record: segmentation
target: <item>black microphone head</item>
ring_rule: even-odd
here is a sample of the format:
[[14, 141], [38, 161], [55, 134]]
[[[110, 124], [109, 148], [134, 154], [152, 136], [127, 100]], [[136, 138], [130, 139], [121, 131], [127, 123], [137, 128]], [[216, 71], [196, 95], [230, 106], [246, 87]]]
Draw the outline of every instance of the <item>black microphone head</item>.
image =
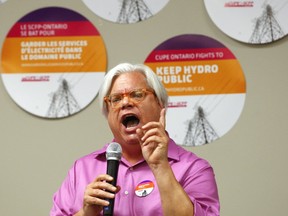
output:
[[113, 142], [109, 144], [106, 150], [106, 159], [109, 160], [118, 160], [118, 162], [121, 158], [122, 154], [122, 149], [120, 144], [115, 142]]

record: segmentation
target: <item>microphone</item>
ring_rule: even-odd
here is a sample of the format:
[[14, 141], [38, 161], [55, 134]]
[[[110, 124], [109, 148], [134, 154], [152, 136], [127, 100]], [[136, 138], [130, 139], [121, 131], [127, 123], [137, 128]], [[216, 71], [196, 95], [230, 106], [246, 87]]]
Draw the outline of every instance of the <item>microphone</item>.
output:
[[[113, 142], [109, 144], [106, 151], [107, 169], [107, 174], [113, 177], [113, 181], [110, 183], [114, 186], [116, 186], [118, 173], [119, 164], [120, 158], [121, 160], [122, 150], [121, 145], [115, 142]], [[114, 203], [114, 199], [108, 199], [109, 203], [109, 205], [104, 207], [103, 210], [103, 212], [104, 216], [113, 216]]]

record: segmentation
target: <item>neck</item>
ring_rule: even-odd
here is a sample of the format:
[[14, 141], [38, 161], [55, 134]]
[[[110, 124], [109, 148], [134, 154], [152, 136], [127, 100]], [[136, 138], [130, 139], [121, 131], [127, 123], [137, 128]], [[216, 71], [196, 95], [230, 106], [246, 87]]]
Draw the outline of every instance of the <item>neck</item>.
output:
[[122, 151], [122, 156], [132, 165], [136, 164], [138, 162], [143, 159], [143, 157], [140, 145], [134, 146], [136, 145], [129, 145], [127, 146], [122, 146], [123, 152]]

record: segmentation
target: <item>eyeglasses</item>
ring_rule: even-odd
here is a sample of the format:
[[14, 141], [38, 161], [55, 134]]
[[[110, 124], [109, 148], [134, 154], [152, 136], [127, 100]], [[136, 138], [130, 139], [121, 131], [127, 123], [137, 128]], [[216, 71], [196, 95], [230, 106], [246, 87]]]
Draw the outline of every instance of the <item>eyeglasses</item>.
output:
[[128, 97], [133, 103], [138, 103], [144, 100], [147, 94], [155, 94], [155, 92], [153, 90], [144, 88], [142, 89], [138, 89], [132, 90], [128, 92], [122, 93], [117, 93], [109, 95], [105, 97], [104, 96], [104, 101], [109, 102], [112, 108], [116, 108], [120, 107], [122, 101], [124, 97]]

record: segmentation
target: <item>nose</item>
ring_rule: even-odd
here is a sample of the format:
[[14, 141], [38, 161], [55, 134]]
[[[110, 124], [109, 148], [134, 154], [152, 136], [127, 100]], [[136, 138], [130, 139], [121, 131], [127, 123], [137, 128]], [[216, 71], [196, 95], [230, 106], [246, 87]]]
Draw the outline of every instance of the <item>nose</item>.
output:
[[123, 107], [132, 106], [133, 103], [131, 101], [129, 97], [130, 96], [127, 96], [125, 95], [122, 100], [121, 103], [122, 101], [122, 109]]

